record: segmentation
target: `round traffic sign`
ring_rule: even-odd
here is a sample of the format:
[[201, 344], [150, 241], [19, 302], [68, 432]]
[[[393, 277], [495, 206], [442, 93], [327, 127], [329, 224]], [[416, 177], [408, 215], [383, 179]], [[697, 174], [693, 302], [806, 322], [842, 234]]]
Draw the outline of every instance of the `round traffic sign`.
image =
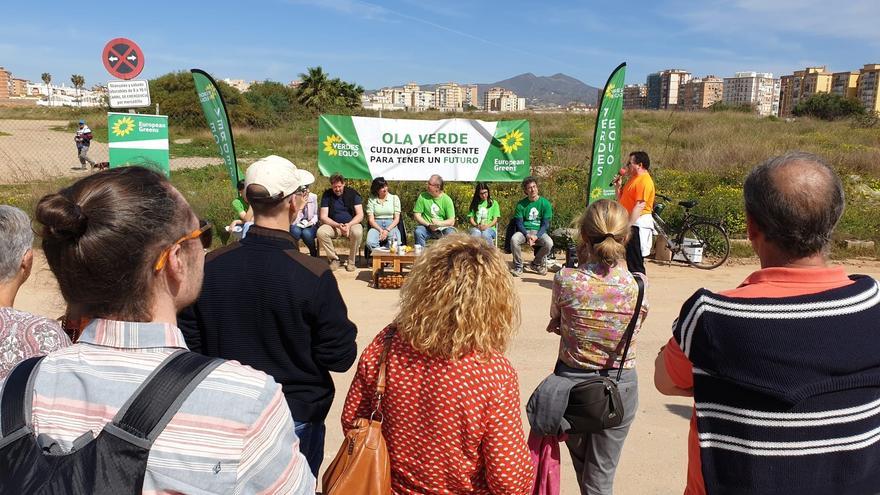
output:
[[117, 38], [108, 42], [103, 49], [103, 63], [108, 72], [113, 76], [118, 78], [127, 80], [137, 77], [143, 69], [144, 65], [144, 56], [142, 50], [137, 44], [130, 40], [125, 38]]

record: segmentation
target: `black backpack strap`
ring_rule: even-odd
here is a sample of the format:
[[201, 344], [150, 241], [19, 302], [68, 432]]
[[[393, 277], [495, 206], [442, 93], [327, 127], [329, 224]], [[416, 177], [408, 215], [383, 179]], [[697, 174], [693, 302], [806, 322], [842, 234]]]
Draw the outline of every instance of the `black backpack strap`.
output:
[[629, 323], [624, 335], [625, 345], [617, 375], [616, 380], [618, 383], [620, 381], [626, 358], [640, 313], [645, 291], [644, 282], [639, 275], [634, 274], [633, 276], [638, 286], [638, 295], [633, 316]]
[[188, 351], [181, 351], [168, 357], [147, 380], [114, 418], [113, 425], [139, 438], [147, 440], [151, 443], [164, 428], [188, 396], [209, 373], [224, 361]]
[[0, 417], [2, 417], [2, 426], [0, 430], [4, 438], [12, 433], [30, 424], [30, 419], [32, 400], [33, 381], [36, 375], [34, 371], [44, 356], [40, 356], [27, 359], [18, 364], [7, 377], [0, 398]]

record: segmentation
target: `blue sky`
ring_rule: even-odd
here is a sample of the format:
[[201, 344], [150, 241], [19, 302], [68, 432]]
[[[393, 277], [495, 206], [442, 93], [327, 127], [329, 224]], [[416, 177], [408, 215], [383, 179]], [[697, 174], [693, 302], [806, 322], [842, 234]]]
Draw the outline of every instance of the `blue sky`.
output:
[[525, 72], [546, 76], [561, 72], [600, 87], [611, 70], [621, 61], [628, 61], [627, 83], [644, 83], [646, 74], [667, 68], [683, 68], [698, 76], [713, 74], [726, 77], [737, 71], [773, 72], [776, 77], [812, 65], [827, 65], [831, 71], [857, 70], [865, 63], [880, 63], [880, 3], [876, 0], [849, 0], [834, 7], [826, 0], [706, 0], [698, 2], [671, 0], [612, 2], [509, 1], [505, 2], [461, 1], [266, 0], [198, 2], [157, 0], [145, 2], [91, 3], [46, 1], [5, 5], [0, 24], [0, 63], [16, 76], [38, 81], [42, 72], [51, 72], [54, 81], [68, 81], [72, 73], [84, 74], [87, 86], [110, 79], [100, 60], [104, 43], [115, 37], [130, 37], [144, 49], [146, 64], [141, 79], [198, 66], [218, 78], [290, 81], [311, 66], [320, 65], [331, 74], [372, 89], [414, 81], [424, 83], [447, 81], [489, 83]]

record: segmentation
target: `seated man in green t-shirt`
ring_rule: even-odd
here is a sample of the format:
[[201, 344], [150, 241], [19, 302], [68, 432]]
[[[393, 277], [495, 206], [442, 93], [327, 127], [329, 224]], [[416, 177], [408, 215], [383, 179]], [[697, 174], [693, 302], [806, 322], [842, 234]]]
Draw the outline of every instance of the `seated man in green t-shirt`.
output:
[[428, 238], [436, 239], [456, 232], [455, 225], [455, 211], [452, 199], [443, 192], [444, 180], [438, 175], [432, 175], [427, 182], [427, 191], [420, 194], [413, 209], [414, 218], [419, 225], [415, 228], [415, 243], [424, 247]]
[[536, 249], [534, 260], [530, 266], [531, 270], [541, 275], [547, 274], [546, 259], [553, 246], [552, 238], [547, 234], [553, 213], [551, 203], [545, 198], [539, 195], [538, 186], [535, 178], [530, 176], [523, 180], [522, 185], [526, 197], [517, 203], [515, 210], [514, 220], [516, 228], [514, 233], [511, 237], [511, 252], [513, 256], [513, 268], [510, 273], [516, 277], [521, 276], [523, 270], [522, 245], [526, 243]]

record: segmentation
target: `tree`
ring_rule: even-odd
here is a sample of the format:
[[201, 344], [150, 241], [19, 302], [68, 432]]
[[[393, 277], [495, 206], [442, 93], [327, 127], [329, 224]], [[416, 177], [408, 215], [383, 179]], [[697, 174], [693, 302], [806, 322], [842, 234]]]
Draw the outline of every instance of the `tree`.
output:
[[85, 80], [83, 76], [78, 74], [72, 74], [71, 77], [71, 82], [77, 91], [77, 96], [79, 101], [81, 107], [81, 103], [80, 90], [85, 85]]
[[47, 98], [51, 107], [51, 89], [50, 85], [52, 77], [50, 73], [46, 72], [44, 72], [41, 76], [42, 81], [46, 84], [47, 90]]
[[825, 120], [833, 120], [844, 117], [857, 116], [865, 114], [865, 108], [859, 100], [855, 99], [849, 99], [836, 94], [824, 93], [817, 93], [806, 100], [798, 103], [793, 110], [794, 116], [810, 116]]
[[364, 91], [361, 86], [341, 80], [338, 78], [330, 79], [320, 66], [307, 69], [307, 73], [300, 74], [301, 83], [298, 89], [297, 98], [302, 105], [320, 111], [335, 107], [340, 108], [355, 108], [361, 105], [360, 98]]

